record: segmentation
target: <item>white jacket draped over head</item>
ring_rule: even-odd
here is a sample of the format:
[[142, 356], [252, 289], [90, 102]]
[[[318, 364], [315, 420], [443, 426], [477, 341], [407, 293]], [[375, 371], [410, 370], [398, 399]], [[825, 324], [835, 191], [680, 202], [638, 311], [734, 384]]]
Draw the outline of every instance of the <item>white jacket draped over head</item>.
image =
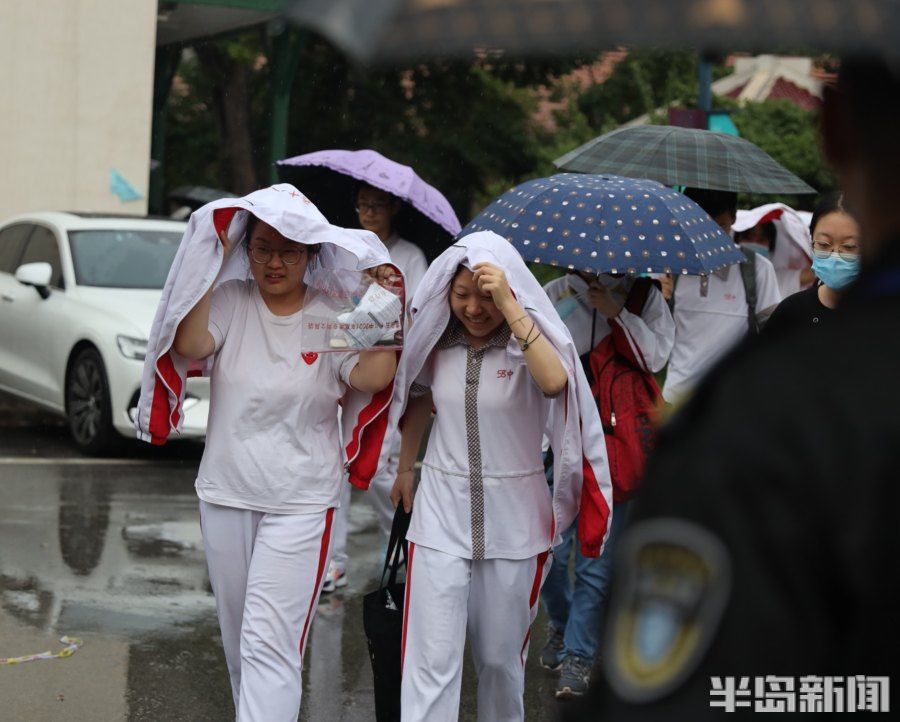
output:
[[[312, 203], [291, 184], [280, 184], [259, 190], [239, 199], [227, 198], [209, 203], [193, 213], [170, 270], [150, 333], [135, 424], [138, 438], [154, 444], [163, 444], [172, 431], [178, 431], [182, 422], [182, 409], [186, 376], [208, 374], [212, 359], [198, 362], [181, 357], [172, 347], [178, 325], [211, 287], [235, 278], [248, 278], [250, 274], [247, 253], [231, 253], [223, 268], [224, 251], [217, 235], [222, 229], [236, 242], [243, 238], [250, 213], [271, 226], [288, 239], [305, 244], [322, 244], [317, 264], [324, 269], [361, 271], [391, 262], [387, 249], [373, 232], [345, 229], [331, 225]], [[372, 434], [379, 442], [385, 431], [392, 386], [374, 395], [350, 389], [344, 399], [342, 419], [345, 447], [345, 463], [353, 483], [365, 488], [374, 471], [374, 461], [359, 457], [364, 436]]]
[[[558, 353], [568, 376], [567, 388], [550, 403], [546, 434], [554, 450], [553, 529], [549, 530], [554, 545], [561, 541], [560, 534], [568, 528], [580, 512], [578, 531], [583, 553], [590, 556], [599, 556], [608, 533], [612, 504], [612, 489], [602, 427], [597, 408], [570, 334], [545, 293], [514, 248], [494, 232], [475, 232], [460, 239], [433, 262], [416, 290], [411, 306], [413, 320], [395, 378], [393, 398], [387, 426], [396, 434], [409, 397], [409, 390], [446, 327], [451, 314], [448, 297], [450, 285], [459, 265], [471, 268], [482, 262], [490, 262], [504, 270], [513, 293]], [[378, 444], [379, 469], [385, 468], [391, 448], [390, 438], [381, 444], [373, 436], [371, 441]], [[523, 358], [516, 340], [511, 337], [508, 352], [512, 357]]]
[[732, 230], [737, 232], [748, 230], [762, 223], [772, 221], [776, 230], [775, 249], [770, 259], [774, 267], [780, 291], [783, 298], [802, 290], [800, 277], [803, 271], [811, 266], [812, 259], [810, 229], [808, 225], [794, 209], [782, 203], [771, 203], [747, 211], [739, 210]]

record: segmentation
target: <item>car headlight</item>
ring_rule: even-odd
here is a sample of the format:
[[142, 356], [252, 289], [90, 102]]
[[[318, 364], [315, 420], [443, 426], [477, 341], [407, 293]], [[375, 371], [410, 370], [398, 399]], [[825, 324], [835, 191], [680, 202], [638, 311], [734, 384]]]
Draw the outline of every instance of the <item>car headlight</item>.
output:
[[148, 347], [148, 341], [144, 339], [135, 338], [121, 335], [117, 335], [116, 339], [120, 352], [127, 358], [142, 361], [145, 359]]

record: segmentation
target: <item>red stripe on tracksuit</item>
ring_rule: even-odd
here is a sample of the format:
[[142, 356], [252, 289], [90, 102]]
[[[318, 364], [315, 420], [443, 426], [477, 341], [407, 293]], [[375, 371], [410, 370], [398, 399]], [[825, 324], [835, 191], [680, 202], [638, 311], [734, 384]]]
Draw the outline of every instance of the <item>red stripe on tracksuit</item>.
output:
[[405, 585], [405, 594], [403, 610], [403, 617], [401, 647], [401, 677], [403, 670], [407, 637], [407, 624], [408, 620], [410, 596], [412, 573], [412, 567], [415, 545], [413, 542], [408, 542], [408, 552], [407, 569]]
[[385, 389], [373, 395], [372, 400], [361, 412], [353, 432], [353, 436], [346, 448], [347, 459], [354, 459], [349, 466], [349, 481], [352, 485], [364, 490], [368, 489], [370, 482], [376, 471], [388, 422], [388, 407], [393, 391], [393, 381]]
[[318, 599], [327, 560], [334, 508], [329, 508], [326, 513], [325, 528], [323, 534], [317, 570], [316, 579], [312, 596], [304, 624], [299, 646], [302, 666], [303, 653], [313, 611]]
[[[537, 559], [536, 570], [529, 599], [529, 608], [533, 609], [538, 600], [540, 591], [542, 585], [544, 568], [550, 552], [548, 550], [537, 555]], [[525, 651], [530, 640], [531, 627], [530, 625], [524, 640], [520, 652], [520, 659], [523, 666], [525, 665]]]
[[[588, 557], [595, 557], [599, 556], [603, 540], [606, 534], [609, 517], [609, 508], [601, 491], [592, 467], [587, 457], [582, 454], [583, 477], [578, 522], [578, 537], [580, 541], [582, 554]], [[568, 413], [568, 393], [565, 397], [564, 413], [566, 418]], [[555, 518], [554, 520], [554, 536], [555, 534]]]
[[783, 209], [774, 209], [766, 214], [757, 222], [757, 226], [767, 222], [772, 221], [779, 219], [783, 215], [784, 211]]
[[[156, 375], [148, 425], [152, 445], [161, 445], [165, 443], [172, 428], [176, 428], [180, 417], [180, 402], [183, 379], [175, 369], [169, 351], [157, 360]], [[239, 208], [224, 208], [213, 211], [213, 224], [218, 235], [227, 230]], [[170, 388], [176, 400], [173, 408], [170, 404], [168, 394]], [[189, 370], [187, 376], [202, 375], [198, 372]]]
[[[158, 359], [156, 366], [157, 376], [155, 383], [148, 427], [151, 437], [151, 443], [157, 445], [164, 444], [172, 428], [177, 425], [180, 415], [180, 398], [182, 386], [182, 378], [176, 370], [169, 351]], [[174, 408], [170, 407], [169, 396], [170, 388], [176, 399]]]
[[610, 512], [609, 507], [601, 491], [589, 460], [584, 455], [582, 459], [583, 473], [583, 482], [579, 513], [577, 534], [580, 542], [582, 554], [586, 557], [596, 557], [600, 555], [603, 540], [606, 535]]
[[237, 207], [232, 207], [228, 208], [221, 208], [213, 211], [213, 224], [218, 237], [223, 232], [227, 231], [234, 217], [241, 208]]

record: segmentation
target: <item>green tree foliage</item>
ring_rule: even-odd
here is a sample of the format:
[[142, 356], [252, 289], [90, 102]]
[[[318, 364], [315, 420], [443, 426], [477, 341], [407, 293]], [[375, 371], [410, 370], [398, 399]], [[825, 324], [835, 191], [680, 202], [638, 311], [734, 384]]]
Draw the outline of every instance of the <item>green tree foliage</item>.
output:
[[[742, 136], [760, 147], [786, 168], [823, 193], [835, 188], [835, 180], [823, 157], [819, 132], [818, 113], [805, 110], [787, 100], [780, 99], [754, 103], [747, 103], [734, 113], [733, 119]], [[784, 202], [798, 209], [809, 209], [815, 202], [815, 195], [778, 198]], [[747, 194], [741, 198], [742, 206], [751, 207], [774, 201], [772, 196]]]
[[222, 188], [225, 181], [224, 158], [221, 151], [222, 144], [215, 112], [212, 106], [211, 79], [207, 79], [194, 55], [181, 61], [178, 71], [178, 80], [170, 93], [167, 106], [166, 131], [166, 149], [164, 168], [167, 189], [171, 190], [182, 185], [203, 185]]
[[413, 166], [421, 176], [443, 190], [464, 222], [474, 210], [488, 202], [498, 189], [505, 190], [510, 184], [534, 175], [537, 169], [550, 169], [557, 139], [533, 121], [538, 99], [531, 84], [540, 77], [545, 83], [552, 70], [567, 69], [572, 61], [531, 66], [518, 62], [503, 62], [493, 59], [470, 62], [432, 62], [411, 68], [364, 72], [355, 68], [324, 41], [313, 41], [306, 47], [292, 101], [289, 151], [292, 155], [330, 147], [375, 149], [397, 161]]
[[679, 99], [690, 105], [696, 104], [697, 84], [697, 54], [687, 51], [668, 51], [641, 49], [631, 51], [626, 58], [619, 63], [609, 78], [602, 84], [590, 87], [577, 100], [578, 107], [597, 134], [605, 133], [630, 120], [653, 111]]
[[167, 107], [167, 132], [164, 170], [167, 188], [171, 190], [181, 185], [201, 185], [243, 192], [259, 178], [266, 178], [265, 159], [270, 70], [265, 60], [265, 39], [261, 29], [237, 36], [205, 40], [184, 53], [177, 72], [178, 77], [170, 92]]
[[[553, 159], [595, 136], [676, 101], [689, 106], [696, 102], [697, 59], [694, 53], [636, 49], [620, 62], [605, 83], [584, 89], [560, 79], [566, 72], [593, 58], [528, 61], [490, 57], [472, 61], [430, 62], [407, 68], [361, 70], [323, 40], [310, 38], [304, 47], [291, 97], [288, 155], [329, 148], [372, 148], [411, 167], [446, 194], [464, 223], [493, 198], [523, 180], [554, 173]], [[266, 37], [260, 29], [242, 35], [208, 41], [207, 46], [185, 54], [168, 104], [166, 183], [169, 189], [185, 184], [200, 184], [242, 192], [235, 184], [254, 173], [261, 183], [267, 176], [271, 69]], [[783, 100], [736, 108], [735, 121], [742, 134], [816, 188], [824, 190], [834, 185], [818, 150], [815, 116]], [[224, 121], [225, 105], [228, 113], [240, 115], [245, 108], [247, 142], [238, 161], [226, 152], [233, 144], [235, 126]], [[540, 100], [548, 93], [551, 100], [564, 102], [549, 127], [535, 119]], [[772, 201], [772, 195], [742, 199], [743, 206]], [[722, 66], [714, 67], [714, 78], [729, 72]], [[810, 199], [784, 199], [803, 207]], [[665, 114], [657, 114], [652, 122], [665, 122]], [[234, 103], [234, 92], [244, 93], [239, 103]], [[727, 99], [718, 99], [716, 105], [735, 104]]]

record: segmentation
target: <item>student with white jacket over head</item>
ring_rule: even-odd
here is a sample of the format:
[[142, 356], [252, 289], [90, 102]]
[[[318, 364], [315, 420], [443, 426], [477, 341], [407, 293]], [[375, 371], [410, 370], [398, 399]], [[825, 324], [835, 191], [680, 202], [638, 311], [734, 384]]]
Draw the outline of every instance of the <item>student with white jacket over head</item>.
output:
[[[539, 592], [548, 568], [550, 547], [582, 508], [586, 551], [595, 555], [601, 551], [610, 517], [611, 490], [599, 418], [570, 337], [542, 290], [512, 246], [492, 232], [467, 234], [432, 263], [413, 300], [413, 320], [395, 382], [389, 428], [402, 427], [400, 468], [391, 498], [412, 512], [404, 620], [401, 709], [403, 722], [447, 722], [458, 719], [463, 650], [468, 635], [478, 675], [478, 718], [483, 722], [515, 722], [524, 719], [524, 665]], [[541, 441], [544, 432], [563, 450], [556, 462], [556, 484], [552, 498], [542, 470]], [[419, 486], [413, 503], [413, 466], [432, 407], [436, 412]], [[388, 441], [381, 449], [382, 462], [389, 452]]]
[[[354, 394], [376, 394], [391, 384], [397, 362], [394, 351], [307, 353], [303, 351], [303, 314], [317, 298], [306, 282], [308, 268], [346, 250], [356, 269], [375, 258], [388, 259], [383, 247], [373, 236], [363, 239], [333, 226], [292, 186], [274, 186], [234, 201], [236, 208], [203, 208], [194, 215], [159, 311], [147, 363], [141, 405], [155, 415], [170, 388], [178, 385], [178, 374], [165, 375], [156, 357], [173, 359], [164, 367], [183, 368], [193, 362], [211, 359], [211, 401], [206, 445], [196, 481], [203, 538], [238, 721], [243, 722], [294, 722], [300, 709], [302, 656], [331, 550], [330, 530], [345, 474], [338, 424], [338, 403]], [[235, 266], [236, 254], [245, 254], [250, 274], [215, 284], [215, 271]], [[367, 266], [374, 282], [386, 283], [397, 271], [390, 265]], [[236, 212], [248, 211], [244, 234], [230, 229]], [[169, 348], [159, 330], [174, 326], [174, 338]], [[177, 404], [168, 409], [177, 418]]]

